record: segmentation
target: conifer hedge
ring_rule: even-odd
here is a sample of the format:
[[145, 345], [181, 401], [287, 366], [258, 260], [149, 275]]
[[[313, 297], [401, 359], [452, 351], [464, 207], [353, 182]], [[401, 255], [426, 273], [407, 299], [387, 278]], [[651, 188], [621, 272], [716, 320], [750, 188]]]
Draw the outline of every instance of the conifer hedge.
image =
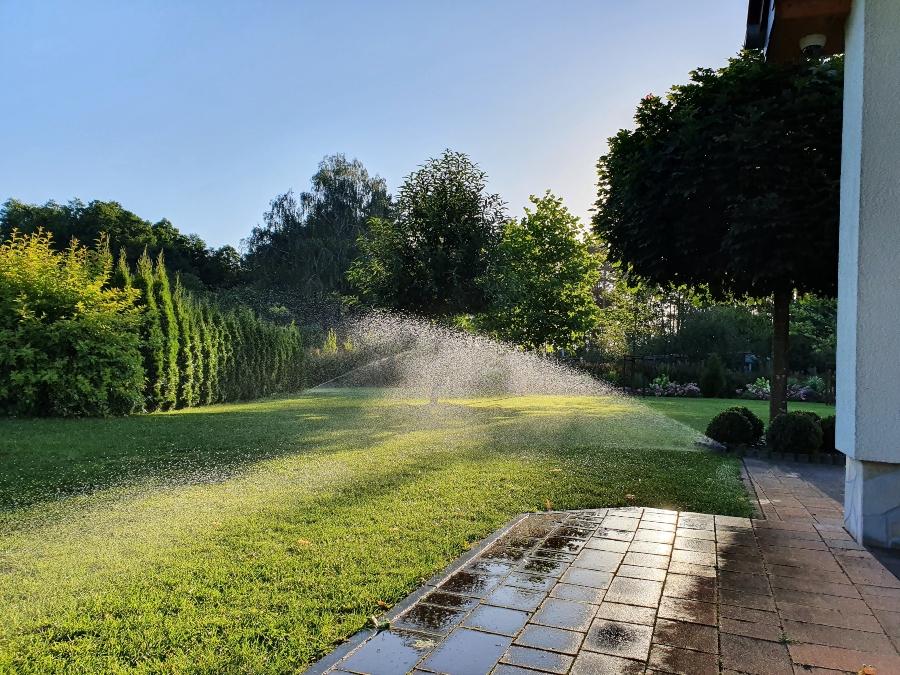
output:
[[0, 245], [0, 413], [19, 415], [103, 415], [162, 410], [249, 399], [300, 390], [304, 385], [304, 357], [300, 333], [294, 325], [280, 326], [260, 319], [248, 308], [223, 308], [211, 298], [194, 297], [176, 278], [172, 283], [161, 254], [154, 262], [144, 253], [132, 271], [122, 254], [115, 265], [104, 241], [95, 251], [74, 243], [65, 253], [53, 249], [50, 236], [41, 232], [25, 236], [13, 232], [9, 241]]
[[[139, 260], [135, 277], [142, 292], [141, 301], [145, 308], [142, 348], [148, 376], [144, 393], [147, 410], [165, 410], [256, 398], [303, 389], [304, 381], [304, 357], [300, 333], [295, 326], [281, 326], [259, 319], [251, 310], [244, 308], [222, 308], [210, 299], [193, 297], [176, 278], [172, 285], [161, 254], [153, 265], [145, 255]], [[117, 274], [116, 278], [125, 278], [125, 274]]]

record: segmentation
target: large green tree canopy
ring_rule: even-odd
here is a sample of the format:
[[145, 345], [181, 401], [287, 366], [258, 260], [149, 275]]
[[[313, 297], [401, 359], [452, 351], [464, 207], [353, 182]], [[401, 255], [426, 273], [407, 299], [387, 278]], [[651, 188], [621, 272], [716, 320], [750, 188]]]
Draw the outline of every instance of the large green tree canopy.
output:
[[406, 178], [400, 190], [393, 218], [372, 219], [370, 231], [360, 239], [360, 257], [351, 269], [350, 280], [364, 300], [375, 305], [429, 314], [478, 311], [485, 305], [484, 293], [476, 281], [484, 273], [499, 240], [501, 226], [505, 219], [505, 206], [500, 196], [486, 192], [486, 174], [465, 154], [446, 150], [440, 157], [431, 159]]
[[483, 320], [486, 326], [501, 338], [531, 349], [546, 347], [570, 349], [583, 345], [588, 334], [596, 327], [599, 311], [593, 296], [593, 288], [599, 277], [599, 256], [592, 251], [591, 237], [582, 230], [580, 221], [565, 208], [561, 199], [548, 192], [542, 197], [530, 197], [534, 209], [527, 209], [522, 220], [506, 222], [494, 262], [482, 283], [488, 292], [490, 307]]
[[123, 208], [118, 202], [94, 200], [86, 204], [76, 198], [64, 205], [49, 201], [42, 205], [25, 203], [15, 199], [8, 199], [0, 210], [0, 240], [5, 239], [14, 230], [27, 234], [35, 233], [40, 229], [52, 233], [54, 246], [61, 250], [69, 246], [73, 239], [87, 245], [92, 245], [105, 235], [111, 250], [115, 253], [124, 250], [129, 263], [135, 263], [145, 249], [152, 258], [164, 251], [169, 270], [181, 273], [193, 286], [199, 282], [208, 287], [228, 286], [237, 280], [241, 259], [233, 247], [210, 248], [198, 235], [184, 235], [167, 219], [152, 223]]
[[701, 69], [692, 72], [690, 83], [673, 87], [665, 99], [648, 94], [638, 105], [634, 130], [623, 130], [609, 140], [609, 152], [599, 160], [599, 195], [594, 222], [597, 233], [609, 244], [612, 257], [630, 266], [636, 274], [655, 283], [706, 287], [716, 296], [775, 297], [775, 311], [773, 404], [786, 384], [787, 314], [792, 291], [832, 295], [836, 288], [842, 92], [842, 60], [834, 59], [790, 65], [769, 65], [760, 54], [746, 52], [719, 70]]
[[324, 158], [312, 178], [310, 190], [296, 195], [292, 191], [276, 196], [264, 216], [264, 225], [255, 227], [246, 242], [245, 266], [252, 281], [262, 288], [276, 288], [282, 292], [294, 292], [306, 297], [347, 291], [346, 273], [357, 252], [357, 239], [365, 232], [369, 218], [387, 216], [391, 200], [384, 180], [378, 176], [371, 176], [360, 161], [336, 154]]

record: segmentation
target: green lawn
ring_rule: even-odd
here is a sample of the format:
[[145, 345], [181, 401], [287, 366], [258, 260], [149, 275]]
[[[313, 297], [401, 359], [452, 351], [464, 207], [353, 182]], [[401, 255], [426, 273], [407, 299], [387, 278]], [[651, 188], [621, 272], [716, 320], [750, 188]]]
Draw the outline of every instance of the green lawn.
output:
[[[769, 411], [769, 402], [761, 400], [719, 399], [658, 398], [641, 398], [640, 401], [650, 407], [703, 433], [711, 419], [718, 413], [725, 409], [735, 405], [746, 406], [761, 418], [764, 422], [768, 423]], [[835, 413], [835, 406], [821, 403], [801, 403], [789, 402], [789, 410], [807, 410], [815, 412], [824, 417]]]
[[282, 399], [120, 419], [0, 421], [0, 672], [33, 673], [160, 672], [282, 672], [299, 670], [364, 625], [379, 604], [397, 601], [475, 542], [519, 512], [551, 507], [564, 509], [632, 503], [738, 515], [751, 511], [734, 460], [697, 450], [694, 431], [628, 398], [543, 396], [443, 401], [436, 406], [383, 396], [378, 390], [331, 390]]

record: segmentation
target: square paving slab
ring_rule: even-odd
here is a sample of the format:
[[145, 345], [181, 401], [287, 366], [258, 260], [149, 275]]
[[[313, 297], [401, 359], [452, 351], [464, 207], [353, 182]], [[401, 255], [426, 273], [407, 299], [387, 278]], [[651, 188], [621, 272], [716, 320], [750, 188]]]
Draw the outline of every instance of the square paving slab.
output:
[[747, 673], [763, 675], [806, 673], [854, 673], [867, 664], [879, 675], [900, 674], [900, 581], [870, 552], [855, 543], [840, 525], [840, 495], [816, 473], [804, 480], [802, 468], [746, 460], [747, 471], [766, 519], [753, 519], [630, 507], [524, 515], [436, 578], [386, 616], [388, 629], [361, 633], [310, 669], [309, 673], [499, 675], [641, 673]]

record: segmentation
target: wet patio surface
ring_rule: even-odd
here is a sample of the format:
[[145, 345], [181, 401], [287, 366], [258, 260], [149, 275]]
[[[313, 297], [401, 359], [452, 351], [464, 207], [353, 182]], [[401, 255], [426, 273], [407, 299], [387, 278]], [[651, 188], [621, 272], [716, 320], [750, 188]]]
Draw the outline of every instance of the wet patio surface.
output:
[[748, 459], [747, 469], [766, 519], [751, 519], [644, 508], [625, 508], [527, 514], [489, 540], [483, 548], [461, 560], [389, 614], [390, 628], [360, 634], [308, 671], [312, 673], [427, 673], [525, 675], [532, 673], [586, 674], [625, 673], [733, 673], [774, 674], [856, 672], [866, 664], [880, 674], [900, 673], [900, 580], [842, 530], [839, 496], [788, 467]]

